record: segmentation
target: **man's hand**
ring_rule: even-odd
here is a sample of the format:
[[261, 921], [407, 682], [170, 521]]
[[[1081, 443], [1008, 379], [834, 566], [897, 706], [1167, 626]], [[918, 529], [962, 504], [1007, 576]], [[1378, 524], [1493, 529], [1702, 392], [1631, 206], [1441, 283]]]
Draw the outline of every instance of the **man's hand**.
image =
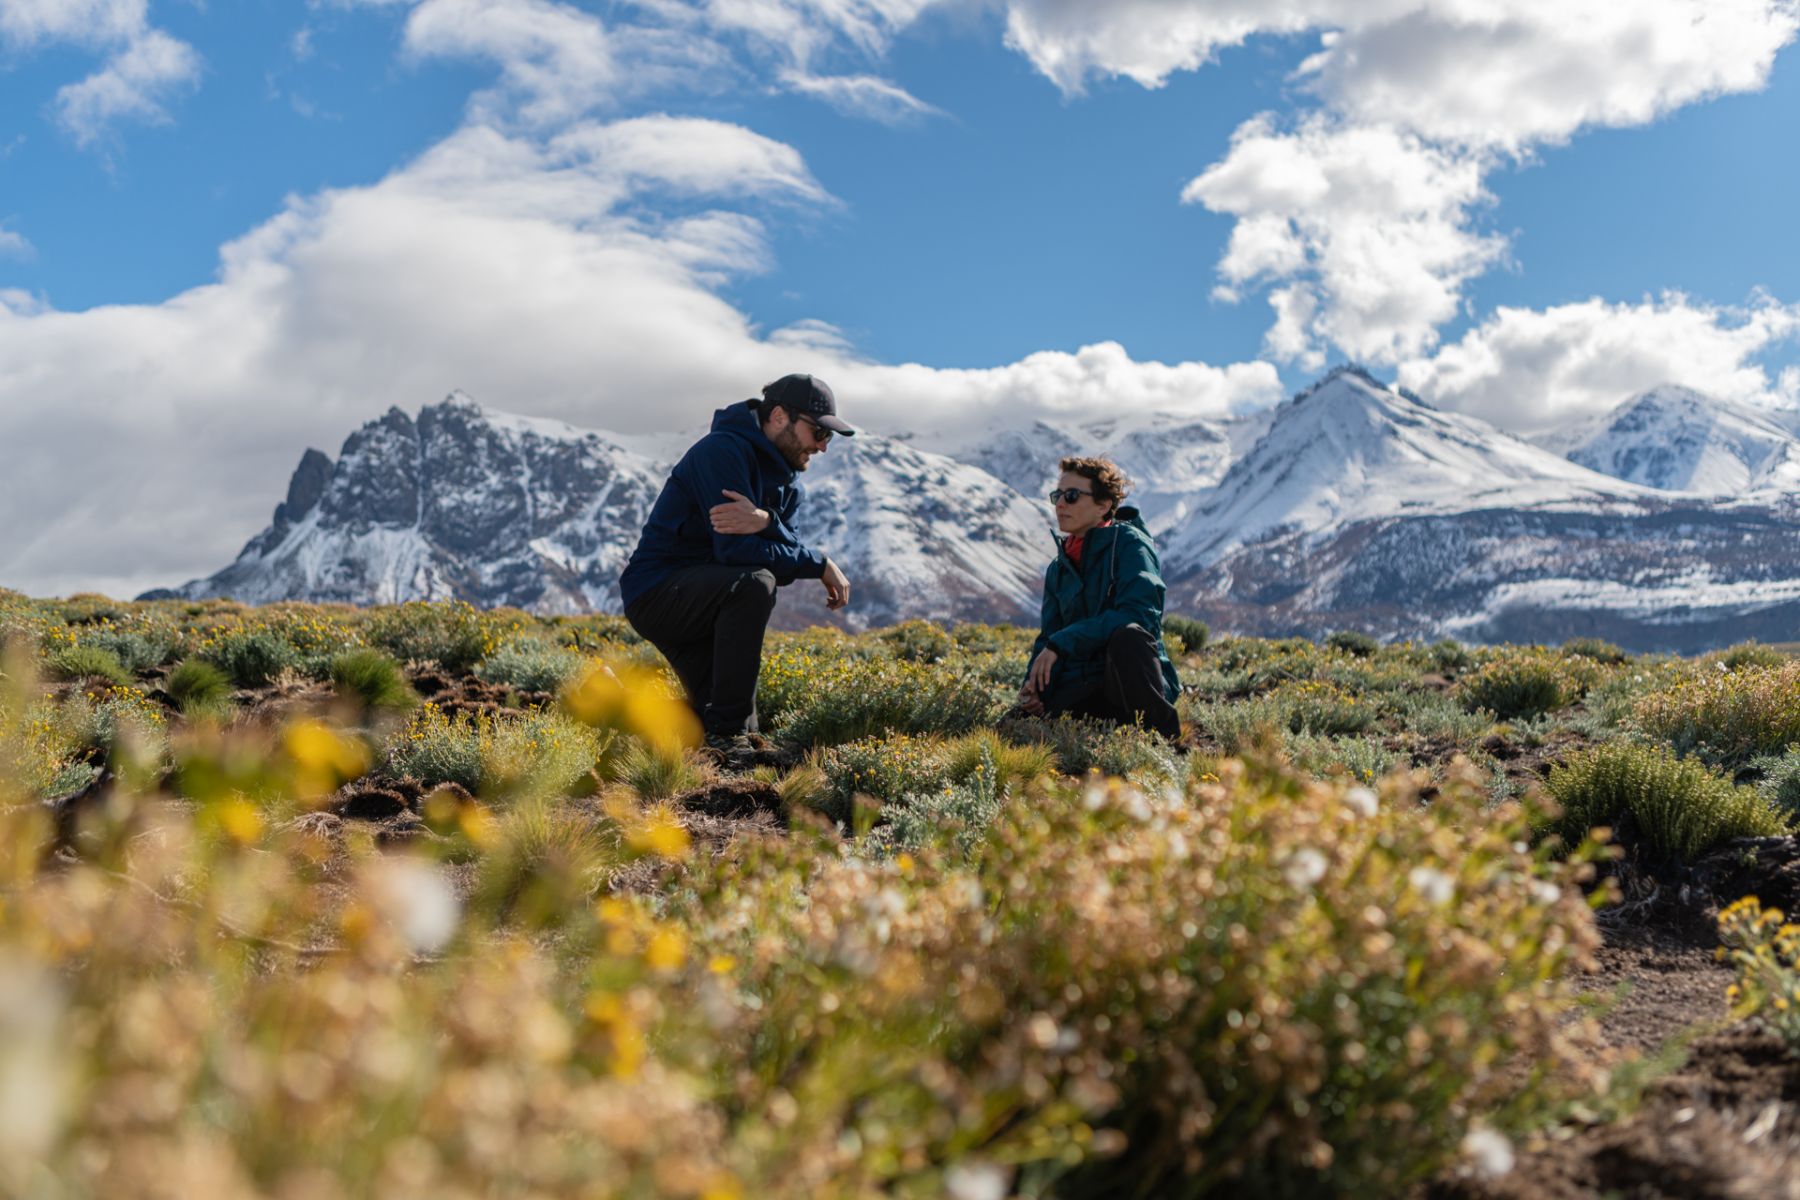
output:
[[1052, 669], [1058, 657], [1056, 651], [1049, 647], [1045, 647], [1032, 662], [1028, 671], [1025, 687], [1041, 699], [1050, 684]]
[[729, 489], [722, 489], [723, 495], [731, 498], [730, 502], [717, 505], [710, 509], [710, 517], [713, 531], [729, 535], [747, 535], [760, 533], [767, 528], [772, 519], [767, 511], [759, 508], [746, 497]]
[[827, 596], [827, 607], [831, 610], [841, 609], [847, 605], [850, 591], [850, 582], [835, 562], [827, 559], [822, 580]]
[[1019, 690], [1017, 701], [1017, 706], [1019, 710], [1029, 715], [1042, 715], [1046, 710], [1042, 699], [1027, 681]]

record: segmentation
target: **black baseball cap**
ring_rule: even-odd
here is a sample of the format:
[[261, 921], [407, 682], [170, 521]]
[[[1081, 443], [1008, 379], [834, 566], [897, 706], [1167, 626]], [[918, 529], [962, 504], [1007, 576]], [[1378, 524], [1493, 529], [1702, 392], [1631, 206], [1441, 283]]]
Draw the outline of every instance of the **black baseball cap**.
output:
[[815, 421], [822, 427], [842, 436], [854, 436], [856, 430], [836, 415], [836, 405], [834, 393], [826, 383], [809, 374], [789, 374], [765, 386], [762, 392], [764, 402], [786, 408], [792, 413], [805, 416]]

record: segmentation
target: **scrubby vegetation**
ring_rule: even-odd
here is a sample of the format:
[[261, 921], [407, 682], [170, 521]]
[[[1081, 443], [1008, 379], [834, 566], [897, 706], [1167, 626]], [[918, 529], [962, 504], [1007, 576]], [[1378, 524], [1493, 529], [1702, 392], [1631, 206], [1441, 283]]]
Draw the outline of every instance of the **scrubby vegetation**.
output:
[[[0, 596], [0, 1090], [41, 1099], [0, 1129], [0, 1194], [104, 1195], [785, 1197], [1399, 1195], [1455, 1165], [1467, 1137], [1523, 1137], [1571, 1112], [1600, 1111], [1610, 1063], [1577, 1018], [1578, 969], [1597, 945], [1594, 824], [1655, 856], [1688, 862], [1734, 837], [1786, 830], [1799, 740], [1784, 722], [1793, 662], [1631, 658], [1599, 643], [1553, 649], [1221, 637], [1171, 619], [1185, 737], [1010, 712], [1033, 631], [917, 622], [854, 637], [827, 630], [771, 635], [758, 703], [768, 740], [753, 771], [708, 758], [661, 662], [614, 617], [552, 619], [436, 603], [375, 610]], [[1787, 931], [1758, 917], [1737, 919], [1741, 999], [1766, 1015], [1794, 1002]]]

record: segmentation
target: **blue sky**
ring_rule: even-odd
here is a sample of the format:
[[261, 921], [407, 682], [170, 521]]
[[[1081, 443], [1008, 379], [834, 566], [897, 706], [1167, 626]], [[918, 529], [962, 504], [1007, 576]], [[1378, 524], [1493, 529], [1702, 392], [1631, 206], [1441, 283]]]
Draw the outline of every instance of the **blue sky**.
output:
[[[1794, 0], [1496, 0], [1478, 10], [1447, 0], [733, 0], [0, 0], [0, 440], [41, 450], [39, 475], [0, 482], [0, 516], [55, 507], [59, 462], [78, 449], [122, 479], [91, 501], [193, 523], [179, 553], [137, 554], [124, 581], [212, 568], [260, 517], [303, 444], [326, 447], [390, 403], [413, 409], [461, 386], [494, 406], [624, 430], [686, 427], [782, 368], [818, 369], [878, 427], [1101, 414], [1122, 406], [1225, 414], [1271, 403], [1333, 362], [1353, 357], [1441, 402], [1527, 434], [1596, 412], [1665, 379], [1768, 408], [1800, 404], [1800, 247], [1790, 210], [1800, 187]], [[26, 583], [53, 589], [157, 535], [128, 524], [101, 532], [78, 502], [0, 548]]]

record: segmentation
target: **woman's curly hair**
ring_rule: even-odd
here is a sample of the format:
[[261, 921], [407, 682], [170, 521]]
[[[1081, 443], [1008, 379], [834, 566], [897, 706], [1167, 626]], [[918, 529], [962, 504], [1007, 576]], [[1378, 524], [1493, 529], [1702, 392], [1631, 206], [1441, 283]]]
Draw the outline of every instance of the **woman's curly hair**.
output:
[[1114, 511], [1132, 488], [1132, 482], [1116, 464], [1106, 457], [1063, 457], [1059, 463], [1059, 470], [1064, 473], [1073, 473], [1089, 481], [1096, 500], [1103, 503], [1110, 503]]

